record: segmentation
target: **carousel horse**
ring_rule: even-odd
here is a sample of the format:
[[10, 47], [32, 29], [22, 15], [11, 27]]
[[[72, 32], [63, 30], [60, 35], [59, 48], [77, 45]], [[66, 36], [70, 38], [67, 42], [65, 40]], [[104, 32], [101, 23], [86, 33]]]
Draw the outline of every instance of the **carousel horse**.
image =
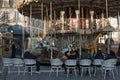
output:
[[85, 44], [86, 49], [88, 49], [92, 55], [96, 52], [97, 52], [97, 48], [98, 48], [97, 42], [98, 42], [100, 36], [101, 38], [102, 34], [100, 34], [102, 33], [98, 34], [94, 40], [93, 40], [91, 44]]

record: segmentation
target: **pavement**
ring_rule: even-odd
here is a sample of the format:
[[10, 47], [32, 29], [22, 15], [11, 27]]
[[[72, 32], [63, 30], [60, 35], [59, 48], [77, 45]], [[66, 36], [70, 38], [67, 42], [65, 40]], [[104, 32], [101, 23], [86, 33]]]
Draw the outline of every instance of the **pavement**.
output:
[[[102, 70], [97, 70], [96, 76], [93, 76], [93, 71], [92, 73], [91, 71], [92, 75], [90, 78], [88, 74], [84, 73], [82, 77], [80, 76], [82, 75], [78, 74], [77, 77], [72, 73], [72, 75], [71, 73], [67, 79], [67, 77], [64, 71], [64, 69], [59, 72], [58, 76], [57, 78], [56, 73], [52, 73], [50, 77], [49, 76], [50, 66], [48, 65], [41, 65], [40, 70], [40, 72], [36, 72], [34, 67], [34, 71], [32, 75], [31, 76], [30, 72], [27, 72], [25, 75], [23, 74], [24, 66], [21, 70], [20, 76], [19, 74], [18, 76], [16, 69], [13, 67], [11, 67], [12, 72], [10, 73], [7, 72], [7, 69], [6, 69], [2, 72], [1, 73], [2, 69], [2, 62], [0, 62], [0, 80], [104, 80], [103, 75], [105, 75], [100, 71]], [[117, 65], [118, 75], [115, 73], [115, 78], [114, 80], [120, 80], [120, 76], [119, 78], [120, 72], [120, 65]], [[105, 80], [113, 80], [112, 75], [111, 74], [107, 74], [106, 78]]]

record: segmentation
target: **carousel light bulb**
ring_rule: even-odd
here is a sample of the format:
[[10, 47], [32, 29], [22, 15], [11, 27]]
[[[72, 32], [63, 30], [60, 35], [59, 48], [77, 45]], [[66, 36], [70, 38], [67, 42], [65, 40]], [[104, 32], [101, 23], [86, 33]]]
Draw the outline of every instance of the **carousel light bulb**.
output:
[[90, 14], [93, 15], [94, 13], [94, 11], [90, 11]]
[[29, 2], [25, 3], [28, 5], [29, 5]]
[[94, 11], [90, 11], [91, 19], [91, 23], [93, 23]]
[[62, 26], [62, 30], [64, 30], [64, 17], [65, 11], [61, 11], [60, 14], [61, 12], [61, 20]]
[[54, 42], [53, 41], [52, 46], [54, 46]]
[[75, 13], [78, 14], [79, 14], [79, 10], [75, 10]]
[[37, 0], [33, 0], [37, 3], [39, 1]]
[[13, 30], [11, 30], [11, 33], [13, 33]]
[[65, 11], [61, 11], [61, 15], [64, 15], [65, 13]]

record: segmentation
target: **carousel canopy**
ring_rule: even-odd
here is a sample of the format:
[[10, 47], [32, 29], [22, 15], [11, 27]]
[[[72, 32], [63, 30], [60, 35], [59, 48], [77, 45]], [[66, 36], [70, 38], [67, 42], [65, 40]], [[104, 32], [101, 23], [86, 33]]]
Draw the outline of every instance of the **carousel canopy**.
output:
[[[20, 0], [15, 0], [15, 2], [19, 11], [22, 13], [23, 10], [23, 14], [26, 16], [30, 16], [30, 9], [32, 12], [32, 17], [41, 19], [42, 18], [41, 14], [42, 16], [42, 11], [43, 13], [43, 18], [45, 17], [49, 17], [51, 12], [50, 11], [50, 3], [51, 1], [52, 9], [52, 16], [56, 16], [54, 17], [59, 18], [60, 16], [60, 11], [65, 11], [65, 16], [66, 18], [72, 16], [70, 17], [75, 17], [75, 10], [78, 10], [79, 9], [81, 13], [80, 14], [83, 12], [84, 14], [83, 16], [86, 18], [89, 18], [90, 17], [89, 12], [92, 10], [96, 11], [95, 12], [96, 17], [101, 17], [101, 13], [105, 13], [106, 15], [106, 1], [107, 1], [108, 5], [108, 10], [109, 16], [117, 16], [117, 15], [120, 10], [120, 0]], [[43, 6], [42, 4], [43, 2]], [[82, 10], [83, 8], [83, 11]]]

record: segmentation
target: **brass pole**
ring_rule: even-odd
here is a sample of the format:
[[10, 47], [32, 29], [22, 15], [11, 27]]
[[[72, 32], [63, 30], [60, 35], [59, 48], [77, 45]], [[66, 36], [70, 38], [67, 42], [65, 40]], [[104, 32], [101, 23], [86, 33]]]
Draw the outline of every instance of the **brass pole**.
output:
[[38, 24], [38, 32], [37, 30], [38, 33], [37, 34], [39, 39], [40, 35], [39, 36], [40, 32], [40, 26]]
[[51, 21], [52, 19], [52, 0], [50, 3], [50, 9]]
[[84, 28], [84, 11], [82, 6], [82, 28]]
[[108, 19], [109, 14], [108, 13], [108, 0], [106, 0], [106, 18]]
[[47, 22], [45, 18], [43, 21], [44, 21], [44, 25], [43, 28], [44, 26], [43, 35], [44, 33], [43, 38], [44, 38], [46, 34], [46, 28], [47, 24], [46, 26]]
[[71, 8], [69, 8], [69, 13], [70, 19], [72, 15], [71, 14]]
[[78, 8], [80, 14], [80, 0], [78, 0]]
[[24, 53], [25, 45], [24, 40], [25, 36], [24, 38], [24, 32], [25, 22], [25, 18], [23, 14], [23, 10], [22, 9], [22, 13], [23, 19], [22, 17], [23, 21], [22, 19], [23, 23], [22, 30], [22, 58], [24, 57]]
[[56, 19], [56, 13], [54, 9], [54, 22]]
[[75, 25], [76, 29], [76, 32], [78, 32], [79, 26], [78, 27], [79, 15], [79, 10], [77, 10], [75, 11], [76, 15], [76, 27]]
[[[44, 24], [43, 19], [43, 2], [41, 2], [41, 19], [43, 23], [41, 24]], [[44, 37], [44, 26], [42, 25], [43, 26], [43, 30], [42, 33], [43, 33], [42, 37]]]
[[32, 5], [30, 5], [30, 37], [32, 38], [33, 37], [33, 33], [32, 24]]
[[[79, 59], [81, 56], [82, 52], [81, 47], [82, 49], [82, 37], [80, 31], [79, 32], [79, 36], [80, 40], [79, 45], [80, 43], [79, 48], [79, 54], [80, 52]], [[80, 8], [80, 0], [78, 0], [78, 4], [79, 14], [79, 21], [80, 19], [80, 11], [81, 13]]]
[[84, 7], [82, 7], [82, 30], [84, 30], [84, 33], [82, 34], [84, 34], [82, 39], [86, 40], [86, 32], [84, 28]]
[[120, 20], [119, 19], [119, 11], [118, 13], [118, 19], [117, 17], [118, 22], [117, 20], [118, 28], [116, 29], [119, 29], [120, 27], [120, 23], [119, 25]]
[[64, 31], [64, 17], [65, 11], [61, 11], [61, 19], [62, 27], [62, 31]]
[[[48, 7], [46, 5], [46, 24], [49, 25], [49, 21], [48, 14]], [[49, 28], [49, 26], [46, 26], [46, 34], [48, 32]]]
[[43, 21], [43, 2], [41, 2], [41, 18]]
[[51, 20], [50, 28], [52, 28], [52, 1], [50, 1], [50, 22]]
[[50, 14], [49, 18], [50, 16], [49, 23], [49, 27], [50, 33], [48, 34], [51, 34], [52, 22], [52, 1], [50, 1]]
[[[18, 7], [18, 4], [16, 7], [15, 14], [16, 15]], [[15, 21], [17, 25], [18, 23], [18, 19], [15, 18]], [[17, 16], [15, 16], [15, 17], [16, 17]]]
[[[108, 42], [107, 48], [108, 46], [107, 52], [109, 55], [110, 51], [110, 44], [109, 46], [110, 40], [110, 36], [109, 31], [107, 31], [108, 36], [108, 40], [107, 44]], [[106, 16], [107, 22], [107, 26], [109, 26], [108, 23], [109, 19], [108, 21], [108, 0], [106, 0]]]
[[[46, 16], [47, 26], [49, 21], [48, 16], [48, 7], [46, 5]], [[47, 32], [48, 30], [48, 25], [46, 30]]]
[[46, 15], [48, 21], [48, 7], [46, 5]]
[[[52, 11], [52, 1], [50, 1], [50, 29], [51, 31], [52, 29], [52, 14], [53, 16]], [[51, 39], [52, 37], [52, 32], [50, 31], [51, 33], [50, 32], [51, 35]], [[51, 52], [52, 54], [52, 51]], [[52, 59], [52, 56], [51, 57]]]
[[[56, 22], [56, 11], [54, 9], [54, 26], [55, 24]], [[54, 27], [54, 38], [56, 38], [56, 27], [55, 25]]]
[[[50, 28], [52, 28], [52, 1], [50, 1]], [[51, 44], [51, 60], [53, 58], [53, 54], [52, 43]], [[49, 39], [52, 39], [52, 32], [51, 34], [51, 38]]]
[[[71, 13], [71, 8], [69, 8], [69, 17], [70, 23], [69, 24], [70, 28], [68, 29], [72, 30], [72, 27], [71, 22], [72, 22], [71, 19], [72, 14]], [[68, 47], [69, 49], [70, 41], [70, 35], [68, 35]]]
[[71, 16], [72, 16], [71, 12], [71, 8], [69, 8], [69, 14], [70, 24], [69, 22], [70, 29], [69, 27], [70, 31], [72, 29], [71, 20]]

